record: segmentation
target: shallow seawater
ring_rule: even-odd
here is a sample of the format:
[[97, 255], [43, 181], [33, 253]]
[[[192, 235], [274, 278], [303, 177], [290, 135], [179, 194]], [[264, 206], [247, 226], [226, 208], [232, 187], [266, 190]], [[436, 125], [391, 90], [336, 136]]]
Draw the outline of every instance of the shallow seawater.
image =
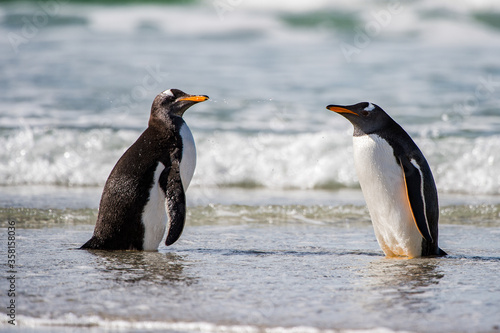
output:
[[[497, 280], [500, 270], [500, 208], [499, 204], [479, 205], [449, 205], [441, 208], [440, 245], [450, 254], [444, 258], [394, 259], [384, 257], [375, 239], [366, 208], [361, 205], [259, 205], [212, 204], [190, 207], [186, 228], [180, 240], [170, 247], [160, 246], [158, 252], [121, 251], [117, 252], [78, 250], [92, 233], [97, 212], [95, 208], [59, 209], [4, 208], [0, 210], [2, 221], [16, 221], [17, 317], [19, 328], [102, 332], [107, 330], [189, 332], [318, 332], [332, 330], [368, 330], [426, 332], [462, 332], [497, 331], [500, 324], [500, 289]], [[2, 222], [2, 234], [7, 235], [6, 223]]]

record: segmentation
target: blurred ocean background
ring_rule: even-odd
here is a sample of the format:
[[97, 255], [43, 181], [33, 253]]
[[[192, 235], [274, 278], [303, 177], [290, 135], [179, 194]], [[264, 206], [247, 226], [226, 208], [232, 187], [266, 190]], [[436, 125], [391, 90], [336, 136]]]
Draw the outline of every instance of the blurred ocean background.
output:
[[[500, 4], [497, 0], [420, 1], [263, 1], [241, 0], [188, 1], [41, 1], [0, 1], [0, 226], [16, 221], [18, 240], [18, 323], [26, 330], [103, 330], [195, 332], [316, 332], [341, 330], [468, 332], [500, 330], [500, 288], [496, 282], [500, 271]], [[171, 247], [161, 246], [158, 253], [93, 253], [73, 250], [91, 237], [103, 184], [116, 161], [146, 127], [152, 101], [159, 92], [170, 88], [211, 96], [209, 101], [190, 108], [184, 117], [193, 132], [198, 152], [198, 164], [188, 192], [189, 215], [183, 237]], [[365, 100], [378, 104], [406, 129], [426, 156], [435, 177], [441, 201], [440, 242], [450, 256], [442, 259], [392, 260], [384, 258], [375, 240], [354, 169], [350, 122], [324, 108], [329, 104], [352, 104]], [[0, 239], [1, 251], [6, 250], [6, 230]], [[10, 328], [3, 318], [0, 328]]]

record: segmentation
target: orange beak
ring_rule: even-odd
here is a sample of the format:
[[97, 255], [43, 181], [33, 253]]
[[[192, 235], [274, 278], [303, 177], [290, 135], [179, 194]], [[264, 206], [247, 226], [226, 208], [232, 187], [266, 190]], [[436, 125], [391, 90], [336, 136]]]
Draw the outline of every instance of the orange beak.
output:
[[179, 101], [186, 101], [201, 102], [205, 101], [209, 99], [209, 97], [205, 95], [194, 95], [185, 97], [179, 99]]
[[337, 113], [348, 113], [353, 114], [357, 116], [358, 116], [358, 114], [352, 111], [342, 107], [331, 105], [330, 105], [326, 107], [328, 110], [333, 111]]

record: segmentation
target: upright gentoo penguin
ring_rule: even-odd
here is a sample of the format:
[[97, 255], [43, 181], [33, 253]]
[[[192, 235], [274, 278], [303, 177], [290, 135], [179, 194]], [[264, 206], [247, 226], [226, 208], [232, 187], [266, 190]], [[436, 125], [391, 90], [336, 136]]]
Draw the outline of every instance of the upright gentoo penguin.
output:
[[196, 152], [193, 137], [189, 128], [182, 118], [185, 111], [194, 104], [208, 100], [208, 95], [189, 95], [177, 89], [169, 89], [157, 95], [152, 105], [148, 127], [137, 140], [118, 161], [106, 182], [101, 199], [98, 216], [93, 237], [80, 248], [87, 249], [128, 250], [157, 250], [167, 228], [166, 245], [172, 245], [180, 236], [184, 227], [186, 208], [185, 191], [188, 187], [194, 172], [196, 161]]
[[437, 190], [430, 168], [424, 156], [411, 138], [384, 110], [374, 104], [364, 102], [349, 106], [329, 105], [327, 109], [339, 113], [350, 121], [354, 126], [353, 141], [355, 167], [366, 203], [369, 210], [377, 240], [382, 249], [387, 256], [415, 257], [447, 254], [438, 247], [438, 225], [439, 211]]

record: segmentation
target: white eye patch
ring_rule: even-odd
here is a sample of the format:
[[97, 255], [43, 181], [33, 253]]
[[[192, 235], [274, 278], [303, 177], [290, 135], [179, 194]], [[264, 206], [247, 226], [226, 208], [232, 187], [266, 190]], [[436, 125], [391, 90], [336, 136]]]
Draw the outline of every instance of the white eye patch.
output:
[[163, 91], [162, 94], [168, 96], [174, 97], [174, 95], [171, 90], [172, 89], [170, 89]]
[[368, 104], [368, 105], [365, 109], [364, 107], [364, 111], [370, 111], [374, 110], [375, 106], [373, 104], [369, 103]]

